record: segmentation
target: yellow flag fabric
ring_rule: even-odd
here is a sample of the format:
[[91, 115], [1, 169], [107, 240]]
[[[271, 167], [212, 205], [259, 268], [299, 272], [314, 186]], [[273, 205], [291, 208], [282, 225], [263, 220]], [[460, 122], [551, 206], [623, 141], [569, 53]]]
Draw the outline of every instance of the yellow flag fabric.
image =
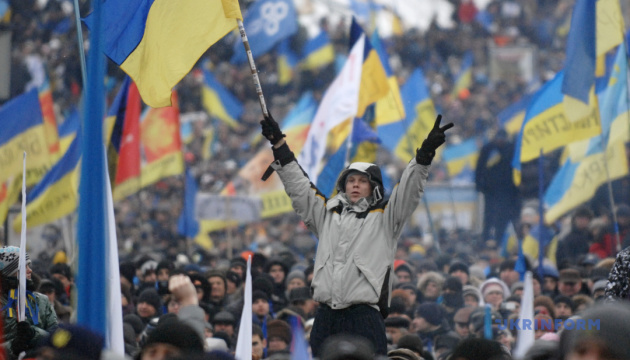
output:
[[182, 1], [156, 0], [149, 10], [142, 40], [121, 65], [122, 69], [135, 81], [144, 102], [153, 108], [171, 106], [171, 90], [191, 69], [205, 51], [238, 25], [236, 19], [243, 20], [237, 0], [188, 0]]

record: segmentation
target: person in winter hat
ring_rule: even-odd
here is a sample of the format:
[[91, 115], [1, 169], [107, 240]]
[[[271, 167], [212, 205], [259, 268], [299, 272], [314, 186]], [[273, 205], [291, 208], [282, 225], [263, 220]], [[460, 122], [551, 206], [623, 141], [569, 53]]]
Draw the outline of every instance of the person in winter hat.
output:
[[458, 335], [450, 330], [448, 323], [445, 318], [443, 309], [437, 303], [424, 303], [419, 306], [417, 310], [411, 326], [412, 330], [418, 334], [422, 340], [426, 349], [432, 352], [437, 337], [448, 334], [457, 338]]
[[155, 289], [151, 288], [147, 288], [141, 292], [138, 298], [137, 302], [136, 313], [142, 320], [145, 325], [149, 323], [153, 319], [160, 316], [162, 313], [162, 306], [163, 308], [162, 300]]
[[[310, 342], [314, 357], [319, 357], [323, 343], [329, 336], [343, 332], [365, 337], [373, 343], [377, 354], [386, 355], [387, 345], [384, 322], [388, 309], [393, 277], [392, 272], [397, 241], [407, 221], [420, 202], [428, 176], [431, 162], [438, 147], [446, 141], [445, 131], [452, 127], [452, 123], [441, 127], [441, 114], [437, 119], [432, 129], [403, 172], [401, 179], [388, 200], [384, 198], [384, 187], [380, 168], [375, 163], [355, 162], [342, 171], [336, 182], [337, 195], [328, 199], [315, 187], [296, 159], [286, 142], [278, 124], [271, 115], [267, 115], [261, 122], [263, 136], [270, 141], [275, 159], [263, 176], [264, 181], [276, 170], [296, 211], [310, 231], [319, 238], [312, 283], [313, 299], [320, 303], [310, 337]], [[310, 137], [304, 148], [322, 147], [326, 145], [313, 143], [323, 141]], [[306, 158], [302, 164], [312, 168], [315, 164]], [[313, 128], [324, 125], [316, 119]]]
[[20, 248], [13, 246], [2, 246], [0, 250], [0, 307], [3, 313], [3, 324], [4, 328], [3, 335], [0, 339], [5, 350], [16, 357], [22, 352], [27, 352], [35, 348], [40, 341], [58, 328], [58, 320], [53, 307], [46, 296], [38, 292], [34, 292], [38, 285], [34, 280], [36, 279], [30, 267], [31, 260], [27, 252], [25, 254], [26, 299], [24, 320], [19, 321], [19, 308], [18, 297], [19, 279], [18, 275]]
[[498, 310], [501, 304], [506, 298], [510, 296], [510, 291], [506, 284], [502, 281], [496, 278], [492, 278], [483, 282], [480, 286], [480, 291], [482, 294], [484, 302], [492, 306], [493, 310]]

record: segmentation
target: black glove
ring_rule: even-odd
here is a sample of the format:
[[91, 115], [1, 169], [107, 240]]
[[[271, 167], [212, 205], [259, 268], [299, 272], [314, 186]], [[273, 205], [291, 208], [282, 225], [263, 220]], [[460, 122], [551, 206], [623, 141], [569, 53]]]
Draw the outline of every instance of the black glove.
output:
[[36, 333], [31, 327], [31, 325], [26, 321], [22, 321], [17, 323], [16, 330], [16, 335], [11, 344], [11, 350], [13, 354], [17, 356], [22, 352], [28, 350], [30, 347], [30, 343]]
[[452, 122], [442, 127], [440, 127], [442, 116], [438, 115], [435, 122], [434, 126], [430, 132], [427, 137], [423, 142], [421, 147], [417, 151], [416, 155], [416, 159], [419, 164], [426, 165], [430, 165], [432, 160], [435, 155], [435, 152], [438, 147], [445, 143], [446, 139], [445, 135], [445, 131], [453, 127], [454, 125]]
[[273, 118], [270, 113], [269, 115], [264, 117], [264, 119], [260, 122], [262, 129], [262, 135], [268, 140], [269, 140], [272, 145], [276, 145], [282, 138], [286, 137], [286, 135], [282, 133], [278, 124]]

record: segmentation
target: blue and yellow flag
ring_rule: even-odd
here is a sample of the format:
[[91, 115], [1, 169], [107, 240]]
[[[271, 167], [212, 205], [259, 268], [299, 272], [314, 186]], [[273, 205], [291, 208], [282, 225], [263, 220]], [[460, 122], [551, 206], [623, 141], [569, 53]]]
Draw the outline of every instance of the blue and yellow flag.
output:
[[377, 127], [378, 135], [382, 142], [383, 146], [396, 155], [402, 161], [406, 163], [415, 156], [416, 148], [420, 146], [422, 142], [426, 137], [433, 126], [436, 116], [435, 108], [425, 84], [425, 78], [420, 68], [417, 68], [411, 75], [401, 89], [401, 96], [403, 100], [406, 115], [404, 120]]
[[282, 86], [286, 85], [293, 79], [295, 68], [297, 65], [299, 60], [296, 54], [292, 50], [290, 46], [290, 39], [283, 39], [278, 45], [277, 50], [277, 64], [278, 80], [278, 84]]
[[303, 48], [299, 68], [306, 70], [315, 70], [325, 66], [333, 62], [335, 58], [334, 49], [327, 32], [322, 29], [319, 34], [305, 43]]
[[65, 154], [75, 138], [80, 127], [80, 119], [78, 110], [75, 108], [70, 109], [70, 110], [65, 118], [64, 122], [59, 125], [58, 129], [60, 149], [60, 154]]
[[[153, 107], [171, 106], [171, 90], [191, 69], [205, 51], [237, 26], [237, 19], [243, 20], [237, 0], [193, 0], [171, 1], [117, 0], [108, 0], [103, 5], [103, 25], [106, 30], [104, 53], [133, 79], [137, 85], [144, 102]], [[93, 27], [94, 19], [91, 13], [84, 19], [89, 28]]]
[[533, 97], [533, 93], [531, 94], [527, 94], [523, 96], [517, 101], [510, 105], [499, 113], [497, 117], [500, 127], [506, 130], [509, 135], [513, 135], [519, 132], [521, 128], [526, 112], [527, 108]]
[[628, 174], [628, 168], [624, 143], [630, 140], [630, 107], [628, 99], [628, 66], [623, 43], [618, 49], [615, 62], [609, 80], [609, 87], [600, 95], [600, 113], [602, 121], [602, 134], [594, 137], [587, 143], [586, 155], [576, 158], [568, 158], [553, 179], [545, 194], [544, 201], [547, 208], [545, 219], [549, 224], [576, 207], [592, 198], [598, 187], [607, 181], [616, 179]]
[[8, 0], [0, 0], [0, 24], [8, 24], [10, 23], [11, 15], [11, 8]]
[[50, 168], [52, 163], [37, 89], [33, 89], [28, 92], [13, 99], [4, 104], [0, 109], [0, 152], [3, 156], [0, 156], [0, 184], [13, 177], [22, 174], [22, 153], [26, 151], [27, 155], [26, 169], [27, 173], [26, 181], [29, 186], [40, 180], [44, 174], [40, 173], [42, 168]]
[[471, 51], [467, 51], [464, 55], [461, 61], [460, 68], [457, 76], [456, 76], [451, 94], [452, 97], [458, 97], [461, 91], [469, 88], [472, 84], [472, 73], [473, 59], [473, 55]]
[[[593, 88], [590, 93], [591, 100], [589, 102], [590, 106], [585, 110], [575, 113], [575, 109], [569, 109], [564, 101], [565, 97], [561, 91], [564, 76], [564, 72], [560, 72], [553, 79], [548, 82], [536, 93], [529, 106], [520, 131], [516, 139], [515, 154], [512, 163], [514, 171], [514, 181], [516, 185], [520, 184], [521, 179], [520, 175], [521, 163], [529, 161], [539, 157], [541, 151], [545, 154], [572, 142], [592, 137], [601, 133], [601, 127], [597, 105]], [[574, 115], [569, 115], [568, 111], [573, 111]], [[580, 117], [574, 120], [576, 114]]]
[[[356, 117], [362, 118], [368, 106], [385, 97], [389, 91], [389, 85], [386, 73], [378, 54], [371, 44], [366, 35], [364, 48], [359, 98], [359, 102]], [[364, 32], [353, 17], [350, 33], [350, 47], [352, 48], [356, 42]]]
[[595, 41], [596, 29], [596, 0], [577, 0], [574, 6], [571, 21], [571, 26], [567, 41], [567, 53], [565, 67], [565, 74], [562, 84], [562, 93], [568, 95], [585, 103], [589, 103], [589, 91], [594, 83], [595, 77], [596, 39]]
[[475, 170], [478, 157], [479, 157], [479, 147], [476, 138], [471, 138], [455, 145], [449, 145], [443, 150], [442, 157], [443, 162], [445, 162], [447, 168], [448, 174], [451, 179], [459, 176], [466, 171], [470, 172]]
[[389, 64], [389, 58], [382, 44], [377, 31], [374, 31], [371, 41], [374, 48], [378, 54], [386, 74], [389, 86], [389, 92], [385, 97], [377, 101], [375, 112], [375, 120], [376, 126], [382, 126], [396, 121], [400, 121], [405, 118], [405, 112], [399, 87], [397, 78], [393, 72]]
[[[251, 50], [252, 56], [256, 58], [268, 52], [280, 41], [294, 34], [298, 29], [297, 18], [297, 14], [292, 0], [258, 0], [248, 9], [245, 18], [243, 22]], [[247, 61], [247, 55], [240, 37], [234, 44], [234, 54], [231, 60], [232, 63], [239, 64]]]
[[[80, 145], [80, 136], [76, 136], [68, 150], [64, 155], [51, 169], [44, 177], [31, 191], [27, 193], [27, 207], [26, 207], [28, 226], [33, 227], [49, 223], [73, 213], [77, 209], [78, 201], [79, 175], [81, 152]], [[21, 214], [13, 220], [13, 228], [17, 233], [21, 227]]]
[[243, 107], [236, 97], [229, 92], [224, 86], [217, 81], [212, 73], [208, 70], [204, 69], [204, 85], [202, 89], [202, 101], [204, 107], [210, 116], [223, 122], [232, 128], [236, 128], [239, 124], [239, 119], [243, 111]]
[[196, 243], [207, 250], [211, 250], [214, 246], [207, 232], [200, 231], [200, 222], [196, 220], [194, 211], [195, 205], [195, 198], [198, 191], [198, 187], [195, 179], [188, 168], [185, 172], [185, 182], [184, 205], [177, 224], [178, 232], [181, 235], [195, 240]]

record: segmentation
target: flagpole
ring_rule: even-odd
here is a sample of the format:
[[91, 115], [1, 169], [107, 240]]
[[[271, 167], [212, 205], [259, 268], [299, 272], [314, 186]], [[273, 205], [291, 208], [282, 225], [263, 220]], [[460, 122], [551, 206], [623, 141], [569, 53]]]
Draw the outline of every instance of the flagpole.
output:
[[544, 253], [543, 240], [544, 216], [544, 155], [542, 147], [540, 150], [540, 155], [538, 159], [538, 176], [539, 198], [539, 235], [538, 244], [539, 242], [538, 261], [539, 261], [538, 268], [540, 279], [544, 279], [543, 268]]
[[344, 167], [345, 167], [349, 166], [350, 162], [350, 154], [352, 147], [352, 135], [354, 124], [354, 118], [351, 118], [350, 121], [349, 131], [346, 146], [347, 146], [344, 163]]
[[[607, 148], [608, 144], [607, 140], [604, 144], [604, 135], [603, 132], [600, 136], [600, 144], [604, 146], [602, 154], [606, 177], [607, 186], [609, 199], [613, 220], [614, 229], [615, 233], [616, 252], [621, 251], [621, 244], [620, 235], [617, 216], [615, 209], [615, 203], [613, 193], [612, 184], [608, 163], [608, 152]], [[597, 109], [599, 109], [599, 101], [597, 96], [595, 96], [595, 104]], [[600, 119], [600, 126], [601, 124], [601, 117]], [[628, 81], [625, 78], [624, 81]], [[607, 135], [610, 137], [610, 134]]]
[[268, 116], [269, 115], [265, 101], [261, 86], [256, 67], [251, 50], [244, 26], [242, 20], [237, 19], [237, 22], [242, 42], [245, 48], [252, 76], [256, 90], [259, 100], [260, 105], [264, 116]]
[[81, 23], [79, 9], [79, 5], [78, 0], [74, 0], [75, 25], [76, 27], [77, 35], [79, 50], [81, 70], [83, 85], [82, 87], [85, 88], [87, 81], [86, 63], [85, 56], [84, 43]]

